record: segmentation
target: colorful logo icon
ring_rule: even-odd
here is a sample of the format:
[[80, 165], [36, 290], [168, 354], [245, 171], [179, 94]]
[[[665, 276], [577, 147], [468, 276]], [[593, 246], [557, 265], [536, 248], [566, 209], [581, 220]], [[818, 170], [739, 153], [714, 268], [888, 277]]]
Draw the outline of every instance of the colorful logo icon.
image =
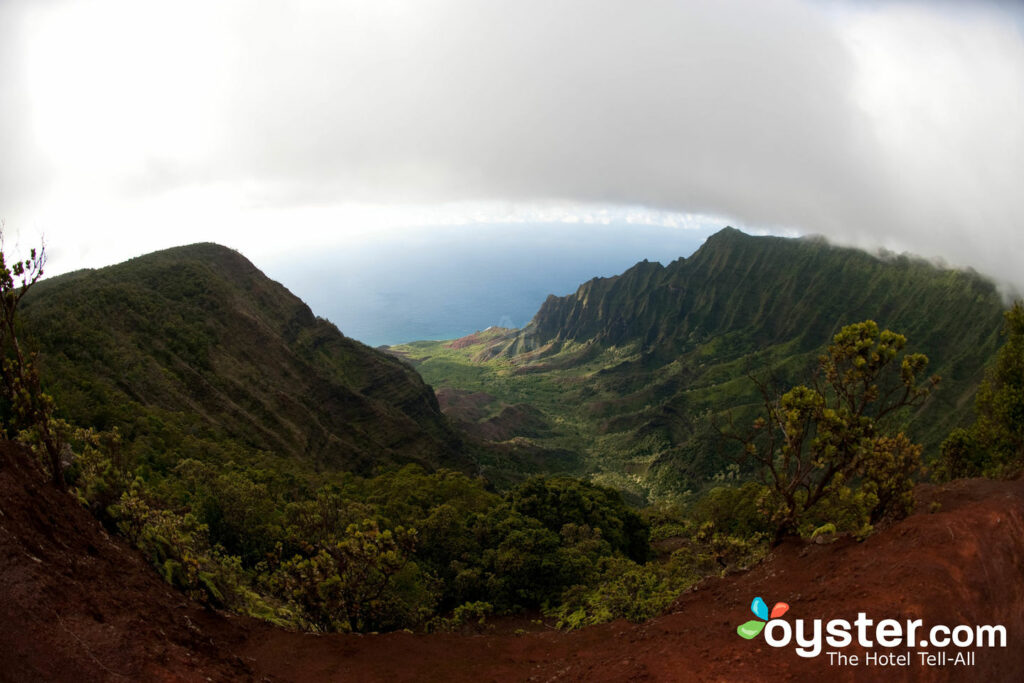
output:
[[761, 633], [767, 622], [771, 619], [779, 618], [789, 610], [789, 605], [783, 602], [779, 602], [775, 604], [770, 613], [766, 604], [761, 597], [757, 597], [752, 601], [751, 610], [758, 619], [748, 621], [737, 627], [737, 633], [742, 637], [749, 640], [754, 638]]

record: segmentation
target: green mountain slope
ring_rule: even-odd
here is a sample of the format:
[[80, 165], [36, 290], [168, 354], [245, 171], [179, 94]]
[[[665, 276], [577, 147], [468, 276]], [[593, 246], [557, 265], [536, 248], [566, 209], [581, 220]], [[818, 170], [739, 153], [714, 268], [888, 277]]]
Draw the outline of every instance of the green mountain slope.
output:
[[467, 470], [474, 468], [465, 443], [440, 412], [433, 392], [412, 369], [392, 357], [345, 337], [329, 322], [315, 317], [305, 304], [234, 251], [212, 244], [200, 244], [153, 253], [112, 267], [69, 274], [40, 282], [24, 301], [23, 317], [30, 346], [41, 349], [46, 382], [63, 415], [74, 423], [106, 429], [117, 425], [139, 461], [168, 467], [185, 457], [232, 459], [257, 450], [288, 458], [314, 469], [343, 469], [366, 473], [379, 466], [413, 462], [432, 468], [441, 465]]
[[972, 273], [938, 268], [924, 261], [902, 256], [880, 257], [810, 239], [753, 237], [728, 227], [713, 236], [692, 256], [667, 265], [642, 262], [617, 277], [592, 279], [568, 297], [549, 297], [528, 326], [518, 331], [493, 330], [450, 344], [419, 343], [395, 349], [414, 362], [427, 381], [445, 391], [485, 392], [492, 400], [485, 406], [488, 419], [507, 405], [532, 404], [546, 416], [551, 433], [534, 441], [582, 451], [591, 471], [610, 483], [629, 488], [675, 490], [693, 487], [723, 471], [730, 460], [709, 424], [731, 410], [740, 425], [753, 416], [759, 401], [747, 374], [771, 367], [785, 382], [803, 381], [821, 349], [842, 326], [868, 318], [908, 336], [911, 349], [929, 355], [931, 372], [942, 376], [941, 388], [917, 413], [900, 416], [911, 434], [933, 449], [950, 429], [968, 418], [970, 399], [997, 346], [1003, 306], [993, 284]]

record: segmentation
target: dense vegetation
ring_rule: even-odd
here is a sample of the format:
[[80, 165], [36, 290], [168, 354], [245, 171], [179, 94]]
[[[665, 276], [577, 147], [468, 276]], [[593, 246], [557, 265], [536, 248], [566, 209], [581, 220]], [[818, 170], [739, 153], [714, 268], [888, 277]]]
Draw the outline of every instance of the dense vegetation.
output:
[[230, 460], [244, 457], [279, 457], [308, 471], [343, 469], [370, 474], [376, 467], [413, 462], [428, 468], [446, 466], [471, 472], [476, 464], [468, 446], [440, 412], [434, 394], [416, 373], [393, 358], [343, 336], [330, 322], [316, 318], [305, 304], [234, 251], [209, 243], [162, 251], [95, 271], [82, 271], [39, 282], [22, 302], [23, 336], [41, 355], [44, 382], [58, 401], [58, 416], [78, 425], [121, 432], [125, 456], [162, 474], [186, 458]]
[[[150, 255], [112, 268], [38, 282], [42, 254], [0, 269], [5, 318], [0, 341], [5, 358], [0, 413], [6, 434], [33, 446], [59, 486], [64, 485], [109, 528], [123, 534], [147, 556], [165, 580], [207, 604], [314, 631], [475, 628], [489, 615], [539, 611], [563, 627], [576, 627], [619, 617], [638, 620], [653, 616], [701, 578], [750, 566], [785, 535], [867, 534], [878, 520], [905, 516], [913, 505], [911, 487], [920, 466], [921, 448], [903, 433], [928, 395], [925, 358], [904, 337], [869, 320], [839, 328], [817, 361], [818, 374], [803, 374], [805, 352], [782, 360], [769, 380], [741, 381], [762, 400], [745, 403], [718, 387], [719, 411], [753, 430], [739, 437], [736, 462], [721, 450], [698, 495], [675, 496], [675, 502], [637, 511], [616, 488], [565, 476], [507, 476], [529, 456], [539, 472], [573, 468], [571, 432], [589, 423], [573, 423], [568, 402], [600, 392], [607, 422], [632, 424], [624, 405], [655, 421], [633, 434], [656, 460], [665, 434], [685, 418], [707, 443], [725, 443], [713, 414], [681, 415], [681, 377], [650, 387], [650, 373], [665, 371], [651, 351], [570, 341], [508, 357], [509, 343], [521, 345], [523, 336], [495, 330], [454, 345], [409, 345], [401, 353], [438, 353], [420, 367], [449, 365], [465, 389], [443, 399], [475, 415], [476, 439], [504, 441], [489, 450], [450, 427], [430, 389], [404, 363], [347, 339], [234, 252], [208, 244]], [[1020, 469], [1024, 310], [1017, 306], [1006, 315], [1006, 341], [977, 396], [978, 422], [950, 436], [944, 447], [944, 476]], [[722, 385], [737, 386], [743, 353], [716, 362], [712, 340], [675, 369], [704, 356]], [[40, 357], [22, 352], [19, 338], [43, 349]]]
[[758, 383], [764, 399], [764, 415], [755, 420], [749, 433], [735, 436], [744, 446], [746, 456], [755, 462], [767, 488], [761, 504], [775, 531], [775, 542], [791, 534], [809, 534], [817, 524], [829, 524], [833, 529], [863, 536], [880, 520], [904, 518], [914, 508], [913, 484], [920, 467], [921, 448], [901, 432], [887, 431], [886, 426], [900, 410], [922, 404], [939, 379], [922, 377], [929, 361], [923, 354], [904, 354], [907, 337], [889, 330], [882, 330], [871, 320], [843, 327], [819, 359], [819, 368], [809, 385], [798, 385], [778, 396], [765, 383]]
[[[317, 488], [299, 484], [286, 470], [185, 459], [162, 477], [115, 462], [116, 447], [106, 435], [79, 430], [69, 435], [77, 456], [67, 476], [79, 500], [144, 551], [166, 580], [199, 600], [283, 624], [318, 631], [377, 631], [401, 628], [450, 629], [493, 615], [541, 609], [563, 626], [578, 626], [618, 617], [640, 620], [661, 612], [682, 590], [707, 575], [747, 566], [764, 555], [768, 531], [755, 507], [761, 488], [722, 489], [691, 510], [663, 510], [643, 517], [611, 489], [569, 478], [531, 478], [502, 495], [492, 491], [484, 480], [444, 469], [429, 474], [415, 464], [371, 478], [336, 472]], [[681, 547], [656, 559], [650, 539], [681, 539]]]
[[[907, 336], [910, 352], [927, 352], [931, 371], [942, 377], [941, 388], [917, 409], [900, 413], [901, 428], [924, 447], [925, 461], [933, 459], [949, 430], [970, 422], [968, 405], [998, 345], [1002, 300], [992, 284], [973, 273], [940, 268], [920, 260], [835, 247], [818, 240], [753, 237], [728, 228], [711, 237], [693, 256], [668, 264], [641, 262], [618, 277], [594, 279], [567, 297], [550, 297], [523, 331], [491, 329], [454, 342], [419, 342], [396, 347], [441, 395], [450, 397], [449, 414], [463, 425], [491, 426], [509, 422], [500, 416], [506, 408], [528, 405], [540, 414], [526, 429], [502, 433], [502, 438], [579, 453], [577, 473], [630, 492], [639, 500], [665, 500], [688, 490], [698, 492], [726, 469], [740, 452], [722, 443], [712, 425], [732, 413], [737, 423], [749, 423], [762, 412], [762, 398], [748, 376], [770, 367], [783, 381], [796, 382], [813, 372], [823, 345], [844, 326], [868, 319]], [[471, 397], [479, 410], [467, 409]]]
[[[63, 458], [49, 465], [95, 515], [142, 550], [168, 582], [207, 603], [310, 630], [368, 631], [401, 628], [450, 628], [491, 615], [540, 609], [567, 626], [622, 616], [641, 619], [662, 609], [687, 585], [707, 574], [751, 562], [763, 549], [763, 534], [735, 538], [717, 531], [713, 514], [693, 521], [680, 512], [662, 513], [656, 525], [662, 535], [695, 530], [668, 563], [654, 561], [650, 523], [610, 488], [568, 478], [528, 478], [501, 494], [474, 472], [472, 447], [440, 415], [432, 392], [402, 363], [347, 339], [235, 253], [211, 244], [152, 254], [115, 267], [35, 283], [43, 259], [20, 290], [13, 283], [25, 264], [7, 273], [12, 325], [3, 347], [10, 355], [19, 337], [41, 348], [45, 383], [57, 401], [44, 394], [33, 358], [13, 359], [7, 369], [36, 373], [30, 386], [5, 373], [4, 425], [7, 432], [45, 452], [51, 434]], [[46, 413], [24, 411], [29, 404], [47, 406]], [[24, 321], [15, 334], [14, 315], [19, 309]]]
[[942, 455], [935, 468], [935, 477], [941, 481], [962, 477], [983, 476], [1012, 476], [1018, 474], [1024, 466], [1024, 304], [1018, 300], [1005, 314], [1003, 333], [1005, 339], [994, 363], [988, 370], [976, 397], [975, 404], [976, 420], [967, 427], [955, 429], [942, 444]]
[[470, 617], [557, 606], [567, 588], [594, 585], [603, 561], [637, 569], [650, 553], [648, 525], [613, 491], [575, 480], [532, 479], [502, 496], [488, 489], [484, 481], [446, 469], [429, 474], [414, 464], [370, 479], [343, 472], [316, 489], [295, 486], [284, 473], [235, 465], [227, 468], [189, 459], [178, 463], [170, 476], [154, 482], [115, 471], [97, 450], [81, 459], [69, 477], [84, 501], [146, 551], [167, 580], [203, 600], [310, 630], [375, 631], [402, 628], [446, 628]]

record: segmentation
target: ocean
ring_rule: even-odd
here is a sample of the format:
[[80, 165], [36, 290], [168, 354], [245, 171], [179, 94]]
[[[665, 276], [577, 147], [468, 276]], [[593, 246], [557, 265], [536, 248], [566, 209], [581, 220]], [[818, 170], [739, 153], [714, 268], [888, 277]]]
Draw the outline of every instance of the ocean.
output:
[[549, 294], [567, 295], [588, 279], [617, 275], [643, 259], [665, 263], [691, 254], [718, 226], [700, 230], [644, 225], [546, 224], [448, 226], [419, 230], [311, 253], [291, 253], [256, 264], [310, 305], [314, 313], [333, 322], [346, 335], [372, 346], [397, 344], [416, 340], [457, 338], [491, 326], [522, 327], [529, 321]]

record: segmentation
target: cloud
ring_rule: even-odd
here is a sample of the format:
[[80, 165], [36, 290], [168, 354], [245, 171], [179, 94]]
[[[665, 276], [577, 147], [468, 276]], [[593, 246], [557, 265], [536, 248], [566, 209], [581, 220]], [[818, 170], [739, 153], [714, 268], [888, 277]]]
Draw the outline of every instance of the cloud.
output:
[[0, 149], [4, 149], [4, 158], [0, 163], [0, 216], [16, 202], [26, 205], [37, 198], [40, 191], [48, 183], [47, 170], [30, 134], [31, 118], [27, 100], [28, 83], [25, 72], [20, 66], [26, 46], [24, 33], [20, 30], [25, 6], [16, 2], [0, 3]]
[[[259, 211], [302, 212], [348, 204], [550, 203], [645, 206], [671, 213], [715, 214], [748, 225], [824, 234], [840, 242], [937, 255], [1022, 285], [1024, 194], [1017, 188], [1024, 174], [1024, 52], [1018, 10], [1007, 5], [858, 4], [727, 0], [711, 3], [518, 0], [514, 3], [361, 1], [312, 3], [299, 12], [290, 3], [178, 3], [158, 11], [114, 0], [17, 8], [13, 42], [3, 48], [4, 94], [17, 103], [0, 112], [4, 129], [22, 139], [1, 178], [21, 183], [0, 187], [0, 210], [43, 223], [60, 222], [87, 206], [85, 221], [145, 220], [146, 210], [218, 191], [216, 204], [242, 208], [216, 211], [221, 233], [248, 239], [224, 226]], [[185, 215], [203, 225], [203, 203]]]

